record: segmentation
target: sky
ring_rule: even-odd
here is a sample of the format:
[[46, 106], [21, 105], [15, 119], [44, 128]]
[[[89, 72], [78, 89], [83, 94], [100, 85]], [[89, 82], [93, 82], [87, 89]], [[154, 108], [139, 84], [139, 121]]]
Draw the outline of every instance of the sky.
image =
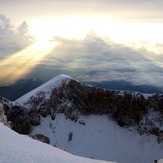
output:
[[17, 0], [12, 1], [6, 0], [0, 0], [0, 69], [4, 71], [0, 75], [0, 85], [10, 84], [22, 78], [29, 77], [34, 77], [46, 80], [51, 78], [59, 73], [65, 73], [81, 80], [97, 81], [102, 80], [125, 80], [137, 84], [150, 84], [162, 86], [163, 58], [163, 1], [161, 0], [108, 0], [91, 0], [87, 1], [79, 0], [37, 0], [33, 1]]

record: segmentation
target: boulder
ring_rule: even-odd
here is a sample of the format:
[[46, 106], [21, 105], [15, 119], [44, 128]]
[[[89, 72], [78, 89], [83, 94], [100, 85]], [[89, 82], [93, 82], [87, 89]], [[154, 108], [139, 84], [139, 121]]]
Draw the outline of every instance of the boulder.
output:
[[11, 124], [10, 126], [11, 123], [8, 121], [7, 120], [7, 116], [5, 114], [4, 109], [2, 104], [0, 104], [0, 122], [4, 123], [4, 124], [10, 128], [11, 128]]
[[31, 130], [30, 117], [29, 119], [28, 113], [25, 108], [23, 108], [19, 106], [15, 106], [17, 105], [13, 106], [12, 106], [9, 111], [9, 115], [10, 115], [8, 118], [9, 121], [11, 121], [12, 129], [21, 134], [29, 134]]
[[45, 107], [39, 110], [41, 116], [45, 118], [49, 115], [51, 114], [49, 109]]
[[40, 125], [41, 121], [41, 117], [38, 111], [36, 110], [31, 110], [28, 114], [30, 118], [30, 123], [34, 126]]
[[159, 143], [163, 142], [163, 131], [160, 131], [160, 132], [157, 138], [158, 143]]
[[29, 135], [30, 137], [36, 140], [40, 141], [44, 143], [50, 144], [50, 139], [48, 137], [41, 134], [37, 134], [33, 135]]

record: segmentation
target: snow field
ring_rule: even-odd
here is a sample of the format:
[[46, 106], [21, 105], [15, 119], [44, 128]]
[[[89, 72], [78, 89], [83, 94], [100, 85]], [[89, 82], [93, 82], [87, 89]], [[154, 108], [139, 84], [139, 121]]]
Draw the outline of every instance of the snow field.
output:
[[[73, 155], [56, 148], [50, 145], [34, 140], [29, 137], [24, 135], [20, 135], [1, 123], [0, 124], [0, 162], [3, 163], [106, 163], [106, 161], [102, 161], [89, 159], [76, 156]], [[107, 163], [111, 163], [113, 162], [109, 162]]]
[[[45, 135], [49, 137], [52, 144], [57, 147], [65, 150], [73, 154], [85, 157], [105, 160], [116, 161], [119, 163], [153, 163], [154, 159], [158, 159], [163, 158], [163, 144], [158, 144], [155, 136], [148, 136], [146, 135], [140, 136], [137, 131], [133, 128], [122, 128], [118, 126], [115, 122], [111, 120], [106, 116], [102, 115], [98, 116], [92, 115], [87, 117], [81, 116], [75, 124], [75, 122], [65, 118], [64, 114], [57, 114], [56, 118], [53, 122], [50, 117], [42, 118], [41, 125], [34, 127], [33, 128], [32, 134], [36, 134], [40, 133]], [[70, 132], [72, 135], [72, 140], [68, 141]], [[85, 123], [85, 125], [81, 124], [80, 125], [81, 121]]]

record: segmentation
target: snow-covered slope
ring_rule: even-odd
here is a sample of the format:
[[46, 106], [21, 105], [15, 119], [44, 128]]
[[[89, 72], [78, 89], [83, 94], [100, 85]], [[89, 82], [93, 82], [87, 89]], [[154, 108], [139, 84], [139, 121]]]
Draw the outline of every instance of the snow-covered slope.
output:
[[50, 80], [42, 85], [33, 90], [26, 94], [21, 97], [14, 102], [16, 102], [22, 104], [30, 99], [31, 96], [34, 96], [41, 91], [45, 93], [46, 97], [48, 98], [50, 93], [53, 88], [58, 87], [64, 82], [68, 83], [71, 79], [71, 77], [67, 75], [62, 74], [60, 75], [59, 75]]
[[[52, 146], [32, 139], [27, 136], [21, 135], [13, 131], [7, 127], [0, 123], [0, 162], [3, 163], [104, 163], [107, 161], [101, 161], [84, 158], [76, 156], [73, 155], [58, 149]], [[112, 162], [107, 162], [110, 163]]]
[[[158, 159], [163, 158], [163, 144], [158, 144], [154, 136], [145, 136], [147, 135], [140, 136], [137, 131], [133, 128], [122, 128], [118, 126], [115, 122], [111, 120], [106, 116], [97, 116], [93, 115], [89, 116], [81, 116], [76, 123], [73, 121], [66, 119], [63, 114], [58, 114], [53, 121], [50, 117], [42, 118], [41, 126], [33, 127], [32, 134], [36, 134], [40, 133], [45, 135], [49, 137], [51, 142], [54, 146], [58, 147], [76, 155], [97, 159], [101, 159], [113, 161], [117, 161], [119, 163], [153, 163], [154, 159]], [[70, 135], [72, 136], [70, 140]]]
[[[148, 103], [140, 94], [135, 95], [124, 93], [124, 94], [113, 91], [98, 89], [94, 87], [89, 87], [77, 82], [67, 75], [59, 75], [15, 101], [24, 107], [28, 108], [31, 124], [34, 125], [31, 134], [42, 134], [50, 138], [51, 144], [57, 147], [65, 150], [76, 155], [92, 158], [111, 161], [116, 161], [119, 163], [153, 163], [153, 160], [163, 158], [163, 149], [162, 118], [161, 112], [158, 112], [158, 116], [150, 121], [149, 114], [145, 116], [145, 112], [142, 110], [148, 111], [148, 107], [144, 108], [144, 104]], [[145, 117], [145, 124], [133, 121], [136, 116], [140, 120]], [[135, 99], [136, 108], [130, 109], [131, 100]], [[158, 137], [151, 135], [151, 131], [161, 139], [160, 143], [157, 142]], [[151, 128], [148, 133], [148, 128], [140, 128], [143, 126], [148, 127], [147, 123]], [[149, 103], [155, 99], [155, 95], [148, 102]], [[118, 126], [116, 122], [117, 120], [123, 127]], [[137, 133], [138, 128], [141, 131], [141, 132]], [[155, 125], [158, 121], [160, 125]], [[122, 102], [127, 100], [125, 104]], [[128, 98], [130, 97], [134, 97], [133, 99]], [[156, 115], [154, 111], [151, 112]], [[141, 133], [145, 135], [140, 136]], [[112, 120], [113, 116], [115, 121]], [[131, 115], [132, 119], [129, 119]], [[150, 107], [155, 105], [152, 104]], [[116, 115], [114, 118], [113, 114]], [[117, 105], [118, 103], [122, 105]], [[129, 108], [128, 113], [127, 108]], [[128, 127], [133, 126], [135, 127]]]

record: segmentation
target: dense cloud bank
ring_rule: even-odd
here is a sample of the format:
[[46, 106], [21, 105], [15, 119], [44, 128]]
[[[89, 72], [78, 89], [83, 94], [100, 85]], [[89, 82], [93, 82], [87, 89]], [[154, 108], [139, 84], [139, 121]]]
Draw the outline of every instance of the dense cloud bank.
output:
[[[49, 57], [39, 64], [38, 67], [29, 75], [38, 75], [38, 77], [46, 79], [51, 78], [57, 74], [64, 73], [68, 74], [73, 77], [83, 81], [97, 81], [95, 82], [106, 81], [121, 80], [125, 81], [130, 82], [135, 85], [151, 85], [162, 86], [163, 76], [162, 77], [163, 70], [162, 66], [163, 60], [163, 55], [158, 55], [143, 48], [137, 49], [133, 49], [125, 46], [121, 44], [114, 43], [109, 40], [100, 37], [95, 34], [91, 33], [86, 36], [84, 40], [68, 40], [61, 38], [56, 38], [55, 40], [59, 41], [60, 45], [53, 49]], [[49, 72], [47, 73], [43, 73], [44, 75], [40, 72]]]

